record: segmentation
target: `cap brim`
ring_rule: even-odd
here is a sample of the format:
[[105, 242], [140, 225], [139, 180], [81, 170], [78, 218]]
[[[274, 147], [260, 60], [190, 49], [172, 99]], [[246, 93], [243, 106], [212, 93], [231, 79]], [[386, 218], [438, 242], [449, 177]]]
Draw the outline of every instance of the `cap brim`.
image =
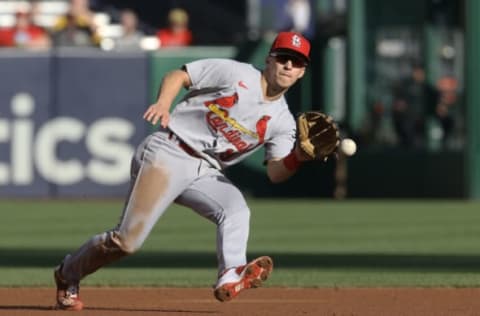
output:
[[306, 56], [298, 52], [288, 49], [276, 49], [270, 52], [271, 57], [272, 56], [290, 56], [295, 57], [299, 59], [304, 61], [305, 65], [308, 65], [310, 61], [310, 59]]

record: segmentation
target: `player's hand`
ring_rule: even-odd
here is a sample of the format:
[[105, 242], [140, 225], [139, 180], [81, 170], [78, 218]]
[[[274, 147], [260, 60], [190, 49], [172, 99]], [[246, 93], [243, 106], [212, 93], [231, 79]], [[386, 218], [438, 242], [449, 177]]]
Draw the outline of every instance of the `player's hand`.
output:
[[145, 112], [143, 116], [144, 119], [154, 125], [158, 123], [160, 120], [160, 125], [164, 128], [166, 128], [169, 122], [170, 117], [169, 108], [168, 106], [164, 106], [161, 104], [155, 103], [157, 104], [150, 105], [148, 108]]
[[294, 149], [295, 154], [298, 160], [301, 161], [308, 161], [313, 160], [313, 158], [307, 155], [300, 147], [297, 143]]

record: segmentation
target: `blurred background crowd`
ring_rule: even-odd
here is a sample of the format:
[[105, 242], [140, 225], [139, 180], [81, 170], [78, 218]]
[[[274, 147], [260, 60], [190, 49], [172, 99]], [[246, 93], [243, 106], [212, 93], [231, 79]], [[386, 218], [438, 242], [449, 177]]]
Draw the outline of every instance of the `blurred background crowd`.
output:
[[177, 46], [187, 46], [192, 44], [192, 33], [189, 27], [189, 14], [184, 8], [167, 8], [167, 16], [161, 19], [154, 25], [149, 25], [143, 21], [135, 10], [125, 5], [117, 7], [107, 1], [69, 0], [39, 1], [0, 1], [0, 46], [30, 49], [43, 50], [58, 47], [97, 47], [104, 50], [154, 50], [160, 47]]
[[[217, 0], [136, 1], [88, 0], [0, 0], [0, 48], [5, 49], [49, 50], [61, 47], [87, 47], [107, 51], [153, 51], [171, 47], [222, 45], [239, 46], [262, 38], [270, 33], [286, 30], [294, 30], [303, 34], [314, 42], [313, 59], [315, 64], [314, 84], [322, 84], [324, 89], [313, 88], [312, 96], [326, 106], [334, 117], [341, 122], [345, 119], [349, 88], [346, 82], [347, 52], [348, 8], [352, 1], [344, 0], [249, 0], [228, 2]], [[462, 11], [463, 1], [447, 0], [405, 1], [388, 4], [378, 0], [367, 0], [366, 35], [364, 35], [365, 67], [366, 112], [358, 126], [344, 128], [363, 145], [458, 150], [464, 145], [464, 129], [462, 100], [463, 82], [463, 22]]]

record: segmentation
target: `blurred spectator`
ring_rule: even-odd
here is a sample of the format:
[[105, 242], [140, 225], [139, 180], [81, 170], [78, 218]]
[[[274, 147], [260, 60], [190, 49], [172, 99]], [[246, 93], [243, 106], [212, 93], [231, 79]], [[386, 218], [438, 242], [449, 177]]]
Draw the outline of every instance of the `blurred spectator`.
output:
[[51, 47], [51, 42], [47, 32], [42, 28], [34, 24], [31, 12], [18, 11], [15, 16], [16, 20], [14, 26], [9, 28], [0, 29], [0, 47], [15, 47], [33, 49], [47, 49]]
[[122, 36], [115, 40], [115, 49], [120, 50], [130, 50], [141, 49], [140, 43], [144, 35], [144, 33], [138, 29], [138, 22], [137, 15], [132, 10], [126, 9], [121, 12], [120, 18], [120, 22], [122, 26], [123, 32]]
[[188, 26], [189, 22], [189, 17], [186, 11], [179, 8], [175, 8], [170, 11], [168, 17], [168, 27], [160, 29], [156, 34], [158, 39], [160, 43], [160, 47], [179, 46], [188, 46], [192, 44], [192, 34]]
[[434, 106], [432, 113], [433, 116], [439, 123], [443, 133], [442, 136], [442, 140], [444, 144], [448, 141], [450, 137], [455, 126], [454, 111], [454, 107], [457, 102], [457, 93], [458, 83], [456, 79], [450, 76], [445, 76], [440, 78], [437, 82], [438, 95], [438, 99]]
[[419, 63], [414, 63], [412, 67], [411, 75], [397, 83], [394, 87], [392, 106], [392, 118], [394, 127], [398, 140], [401, 145], [409, 147], [422, 145], [425, 137], [425, 116], [428, 105], [434, 103], [437, 98], [435, 91], [430, 87], [426, 81], [424, 66]]
[[88, 26], [83, 26], [81, 25], [73, 14], [69, 12], [64, 17], [65, 24], [62, 28], [58, 30], [53, 33], [53, 37], [54, 45], [58, 47], [87, 47], [96, 45], [91, 30]]
[[93, 21], [93, 17], [94, 13], [90, 9], [88, 0], [70, 0], [70, 7], [69, 12], [67, 15], [60, 17], [56, 23], [55, 28], [58, 29], [63, 29], [67, 25], [68, 21], [68, 14], [74, 16], [76, 24], [82, 27], [87, 27], [92, 29], [92, 31], [96, 28]]
[[63, 16], [59, 17], [53, 29], [55, 45], [58, 46], [92, 46], [100, 44], [100, 38], [97, 33], [97, 29], [93, 19], [94, 13], [89, 9], [89, 0], [71, 0], [69, 12]]

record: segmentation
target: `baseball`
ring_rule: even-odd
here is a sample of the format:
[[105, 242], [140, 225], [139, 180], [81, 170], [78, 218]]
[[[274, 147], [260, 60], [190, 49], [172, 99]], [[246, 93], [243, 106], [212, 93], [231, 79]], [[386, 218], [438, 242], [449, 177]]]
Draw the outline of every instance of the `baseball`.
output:
[[342, 140], [341, 143], [340, 147], [342, 151], [345, 155], [350, 156], [354, 155], [357, 149], [357, 147], [356, 142], [349, 138], [346, 138]]

